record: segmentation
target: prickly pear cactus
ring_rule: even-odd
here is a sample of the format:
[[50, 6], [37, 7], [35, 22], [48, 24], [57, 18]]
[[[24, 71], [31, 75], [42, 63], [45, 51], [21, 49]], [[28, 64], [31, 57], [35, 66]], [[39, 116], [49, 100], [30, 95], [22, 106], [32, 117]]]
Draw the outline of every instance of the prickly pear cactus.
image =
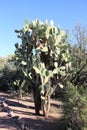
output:
[[[59, 27], [55, 27], [53, 21], [50, 21], [50, 23], [48, 23], [47, 19], [46, 22], [44, 23], [37, 19], [34, 21], [30, 22], [26, 21], [26, 23], [24, 27], [20, 30], [15, 30], [18, 35], [19, 38], [21, 38], [22, 42], [20, 45], [18, 44], [15, 45], [16, 49], [15, 53], [17, 62], [21, 69], [24, 75], [25, 76], [31, 81], [34, 86], [36, 86], [36, 89], [39, 89], [40, 95], [40, 97], [45, 106], [48, 104], [51, 93], [51, 88], [53, 87], [52, 78], [55, 78], [56, 82], [55, 86], [60, 86], [62, 89], [63, 85], [62, 82], [61, 77], [66, 77], [67, 74], [71, 66], [72, 57], [69, 55], [69, 50], [68, 52], [69, 45], [67, 42], [68, 35], [67, 34], [63, 29], [62, 31]], [[44, 112], [45, 114], [47, 109], [46, 107], [42, 107], [44, 108]], [[38, 80], [38, 76], [39, 74], [39, 78]]]

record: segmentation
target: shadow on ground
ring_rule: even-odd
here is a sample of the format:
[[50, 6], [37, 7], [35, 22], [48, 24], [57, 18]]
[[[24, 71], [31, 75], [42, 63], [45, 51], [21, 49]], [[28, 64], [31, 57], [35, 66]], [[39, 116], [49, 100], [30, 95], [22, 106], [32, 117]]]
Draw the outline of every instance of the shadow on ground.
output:
[[1, 118], [0, 116], [0, 129], [3, 130], [1, 129], [6, 130], [21, 130], [19, 126], [15, 123], [14, 124], [14, 120], [11, 119], [13, 118], [5, 117]]
[[[35, 118], [37, 119], [25, 118], [23, 118], [24, 122], [26, 122], [26, 126], [30, 129], [28, 130], [65, 130], [64, 125], [62, 120], [49, 119], [48, 117], [48, 119], [44, 118], [42, 119], [39, 117]], [[0, 118], [0, 128], [4, 128], [4, 130], [7, 130], [6, 127], [11, 130], [22, 130], [19, 124], [12, 119], [13, 118], [9, 117], [5, 118], [7, 117], [2, 118], [4, 119]]]
[[45, 118], [41, 120], [38, 116], [37, 119], [25, 118], [24, 117], [25, 122], [29, 123], [28, 124], [28, 128], [29, 126], [30, 130], [65, 130], [65, 129], [64, 126], [65, 128], [63, 121], [62, 120], [50, 119], [52, 118], [48, 119], [50, 118], [47, 119]]

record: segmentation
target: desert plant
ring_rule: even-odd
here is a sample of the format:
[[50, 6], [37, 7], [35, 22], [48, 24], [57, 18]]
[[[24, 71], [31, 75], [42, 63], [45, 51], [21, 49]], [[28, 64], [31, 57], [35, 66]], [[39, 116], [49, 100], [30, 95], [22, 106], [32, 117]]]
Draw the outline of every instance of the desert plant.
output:
[[71, 65], [72, 58], [71, 57], [69, 54], [69, 49], [68, 51], [69, 45], [67, 42], [67, 38], [68, 36], [66, 32], [58, 27], [55, 27], [53, 21], [50, 21], [50, 25], [47, 20], [45, 24], [40, 21], [41, 20], [36, 19], [35, 21], [30, 22], [26, 21], [26, 23], [24, 27], [20, 30], [14, 30], [19, 34], [18, 37], [22, 39], [22, 44], [19, 45], [18, 43], [15, 45], [16, 49], [15, 53], [16, 55], [16, 60], [19, 67], [20, 65], [21, 70], [24, 75], [29, 81], [33, 89], [33, 90], [35, 105], [36, 114], [39, 114], [39, 111], [41, 107], [41, 104], [43, 104], [43, 109], [44, 115], [48, 115], [46, 114], [48, 110], [50, 96], [57, 86], [63, 87], [63, 83], [67, 77], [69, 69], [70, 69]]
[[65, 116], [64, 116], [66, 121], [66, 125], [67, 127], [72, 129], [73, 130], [83, 130], [87, 129], [87, 90], [83, 90], [83, 86], [82, 88], [81, 86], [82, 89], [78, 90], [78, 87], [73, 85], [71, 84], [73, 83], [68, 82], [66, 88], [65, 100], [64, 98], [65, 102], [64, 107], [64, 112]]

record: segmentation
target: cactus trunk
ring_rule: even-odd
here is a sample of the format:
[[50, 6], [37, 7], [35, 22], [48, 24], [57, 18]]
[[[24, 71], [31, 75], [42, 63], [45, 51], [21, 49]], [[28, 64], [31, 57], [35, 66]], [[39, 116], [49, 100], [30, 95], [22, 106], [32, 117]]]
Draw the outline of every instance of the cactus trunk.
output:
[[35, 114], [38, 115], [40, 114], [41, 104], [40, 92], [39, 91], [37, 88], [34, 88], [33, 93], [34, 100], [35, 110]]
[[50, 108], [50, 98], [46, 98], [48, 99], [44, 102], [46, 102], [43, 106], [43, 115], [46, 117], [48, 117]]

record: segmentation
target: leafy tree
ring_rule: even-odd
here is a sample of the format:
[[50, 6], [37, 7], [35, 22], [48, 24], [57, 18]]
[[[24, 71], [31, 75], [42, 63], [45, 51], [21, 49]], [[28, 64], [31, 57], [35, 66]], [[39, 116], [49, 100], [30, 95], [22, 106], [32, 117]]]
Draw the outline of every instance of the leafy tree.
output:
[[71, 48], [71, 54], [74, 59], [73, 63], [72, 64], [74, 72], [71, 80], [76, 86], [78, 84], [86, 87], [87, 85], [86, 86], [87, 82], [87, 27], [80, 24], [77, 24], [73, 30], [74, 40], [75, 38], [75, 40], [71, 42], [76, 42], [74, 46], [74, 47]]
[[[87, 128], [87, 96], [87, 47], [87, 31], [86, 27], [82, 26], [79, 24], [78, 26], [77, 24], [73, 31], [74, 33], [74, 37], [76, 42], [74, 46], [70, 48], [70, 51], [73, 58], [74, 59], [72, 63], [72, 75], [70, 75], [70, 82], [67, 82], [65, 89], [64, 102], [65, 100], [64, 107], [64, 112], [65, 116], [66, 124], [68, 128], [66, 129], [77, 130], [86, 130]], [[73, 44], [73, 41], [72, 42]]]
[[69, 45], [67, 42], [68, 35], [67, 34], [63, 29], [62, 31], [59, 27], [55, 27], [53, 21], [50, 21], [50, 25], [47, 20], [45, 24], [40, 21], [37, 19], [34, 21], [30, 22], [26, 21], [26, 23], [24, 27], [20, 30], [15, 30], [16, 33], [18, 33], [18, 37], [21, 38], [22, 42], [21, 44], [15, 44], [16, 50], [15, 49], [16, 60], [18, 65], [21, 69], [21, 70], [24, 75], [24, 79], [25, 77], [28, 79], [30, 87], [31, 85], [33, 89], [34, 100], [35, 104], [35, 110], [36, 114], [39, 114], [39, 110], [40, 110], [42, 106], [43, 111], [44, 116], [48, 116], [48, 114], [50, 106], [50, 97], [53, 92], [54, 92], [56, 87], [59, 86], [62, 88], [63, 86], [63, 84], [66, 79], [68, 75], [68, 72], [71, 66], [72, 57], [69, 55], [69, 49], [68, 51]]
[[87, 51], [87, 26], [81, 25], [83, 24], [77, 23], [79, 24], [76, 24], [73, 30], [74, 40], [75, 38], [76, 44], [79, 48], [80, 49], [86, 49]]
[[13, 86], [13, 82], [16, 76], [15, 74], [16, 70], [16, 65], [15, 67], [14, 62], [10, 62], [8, 61], [9, 57], [6, 58], [2, 60], [5, 62], [3, 63], [4, 65], [2, 69], [0, 71], [0, 82], [1, 80], [0, 86], [0, 90], [5, 90], [6, 92], [9, 88], [10, 89], [11, 86]]
[[20, 70], [15, 64], [15, 55], [10, 55], [4, 58], [1, 58], [1, 62], [0, 75], [0, 90], [9, 91], [14, 91], [19, 89], [19, 87], [15, 85], [14, 86], [14, 81], [17, 80], [21, 79], [21, 83], [22, 81], [23, 77], [22, 79], [23, 75], [22, 77]]
[[6, 63], [7, 59], [6, 57], [1, 57], [0, 60], [0, 69], [1, 71]]

